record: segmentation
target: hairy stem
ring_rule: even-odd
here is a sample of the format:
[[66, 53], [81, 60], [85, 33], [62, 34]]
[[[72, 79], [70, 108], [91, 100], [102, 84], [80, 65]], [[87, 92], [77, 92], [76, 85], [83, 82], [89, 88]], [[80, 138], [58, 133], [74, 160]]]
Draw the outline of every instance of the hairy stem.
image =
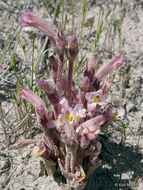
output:
[[54, 112], [55, 120], [58, 119], [58, 106], [56, 105], [54, 105]]
[[70, 171], [70, 165], [71, 157], [69, 149], [69, 146], [67, 145], [65, 145], [66, 151], [65, 164], [65, 169], [66, 173], [69, 173]]
[[65, 168], [66, 172], [70, 172], [69, 171], [73, 173], [75, 173], [76, 160], [77, 150], [77, 145], [76, 147], [72, 147], [68, 145], [66, 145], [66, 153], [65, 164]]
[[58, 67], [57, 76], [57, 82], [56, 80], [57, 90], [60, 98], [61, 94], [62, 81], [62, 77], [64, 62], [64, 56], [62, 55], [60, 55], [60, 63]]
[[72, 100], [72, 90], [71, 92], [72, 81], [73, 67], [73, 60], [70, 60], [69, 63], [68, 77], [68, 96], [70, 104]]
[[71, 156], [71, 161], [70, 165], [71, 171], [73, 174], [75, 172], [76, 162], [77, 151], [77, 147], [75, 147], [72, 149]]
[[56, 163], [52, 160], [43, 159], [45, 160], [45, 166], [48, 176], [49, 176], [53, 177], [56, 171]]

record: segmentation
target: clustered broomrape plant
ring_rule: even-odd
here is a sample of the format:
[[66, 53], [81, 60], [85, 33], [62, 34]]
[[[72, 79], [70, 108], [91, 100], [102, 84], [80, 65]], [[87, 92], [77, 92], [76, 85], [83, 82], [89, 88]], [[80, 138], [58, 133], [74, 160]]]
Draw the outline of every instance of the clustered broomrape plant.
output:
[[[37, 144], [33, 150], [36, 156], [41, 156], [45, 161], [45, 163], [48, 174], [53, 176], [58, 169], [65, 178], [66, 178], [68, 186], [78, 189], [83, 189], [89, 176], [100, 163], [98, 156], [101, 150], [101, 145], [98, 138], [98, 134], [100, 134], [104, 126], [109, 122], [125, 114], [123, 109], [119, 109], [115, 111], [113, 107], [109, 106], [107, 99], [108, 92], [111, 86], [111, 81], [104, 80], [105, 77], [124, 63], [120, 55], [114, 55], [109, 62], [105, 63], [97, 70], [98, 64], [97, 66], [98, 57], [94, 54], [87, 64], [81, 81], [77, 88], [72, 80], [73, 69], [73, 65], [78, 53], [78, 42], [76, 36], [71, 36], [68, 41], [61, 30], [56, 28], [54, 25], [43, 19], [32, 15], [28, 12], [25, 12], [22, 16], [21, 26], [28, 27], [33, 27], [45, 33], [50, 39], [57, 52], [58, 58], [52, 56], [48, 58], [51, 64], [51, 69], [46, 80], [39, 80], [38, 85], [41, 90], [45, 92], [52, 107], [47, 107], [43, 100], [33, 92], [27, 88], [23, 89], [20, 97], [30, 102], [35, 108], [39, 123], [43, 130], [43, 139], [23, 140], [19, 140], [14, 146], [14, 148], [21, 148], [32, 143]], [[68, 77], [64, 76], [64, 58], [66, 56], [69, 64], [68, 73]], [[101, 111], [103, 107], [105, 111]]]

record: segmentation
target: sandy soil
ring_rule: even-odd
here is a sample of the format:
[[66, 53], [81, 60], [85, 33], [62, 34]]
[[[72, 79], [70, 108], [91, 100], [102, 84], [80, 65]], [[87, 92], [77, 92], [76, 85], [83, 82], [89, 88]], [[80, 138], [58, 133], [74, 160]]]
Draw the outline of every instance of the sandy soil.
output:
[[[127, 127], [125, 138], [121, 133], [121, 123], [116, 122], [116, 123], [109, 127], [107, 134], [101, 135], [100, 140], [103, 146], [100, 158], [102, 162], [100, 166], [96, 169], [94, 173], [90, 178], [84, 190], [108, 190], [124, 189], [129, 190], [134, 189], [139, 190], [143, 190], [143, 125], [140, 129], [141, 119], [143, 116], [143, 49], [143, 1], [125, 0], [123, 6], [126, 11], [122, 26], [122, 39], [126, 40], [121, 52], [123, 56], [125, 63], [117, 78], [119, 84], [115, 87], [118, 91], [118, 95], [122, 98], [122, 94], [127, 94], [130, 90], [131, 92], [124, 106], [126, 113], [124, 121]], [[35, 158], [32, 154], [32, 145], [21, 150], [14, 150], [11, 146], [19, 137], [21, 131], [12, 130], [17, 126], [20, 121], [17, 117], [16, 110], [10, 97], [10, 94], [15, 91], [14, 78], [13, 72], [11, 71], [3, 78], [9, 82], [2, 80], [0, 82], [0, 100], [2, 104], [3, 114], [6, 120], [6, 123], [0, 122], [0, 189], [9, 190], [57, 190], [63, 190], [59, 185], [59, 180], [56, 182], [49, 177], [45, 175], [41, 165], [40, 164], [40, 158]], [[0, 27], [3, 26], [0, 32], [0, 49], [2, 49], [8, 36], [7, 35], [10, 27], [14, 20], [14, 26], [15, 28], [21, 14], [21, 10], [28, 10], [33, 12], [38, 15], [45, 13], [46, 9], [42, 5], [42, 1], [37, 0], [35, 4], [31, 1], [27, 4], [21, 1], [21, 2], [9, 0], [8, 3], [4, 0], [0, 2]], [[90, 36], [88, 36], [88, 29], [84, 31], [83, 39], [89, 39], [90, 47], [93, 42], [93, 37], [97, 24], [97, 20], [99, 11], [99, 7], [93, 1], [87, 12], [87, 18], [95, 17], [95, 22]], [[16, 43], [12, 43], [10, 50], [5, 58], [5, 63], [9, 64], [11, 61], [10, 53], [14, 51], [16, 52], [18, 63], [23, 63], [24, 57], [19, 47], [15, 46]], [[31, 44], [29, 38], [31, 29], [27, 30], [23, 30], [21, 34], [24, 34], [23, 40], [29, 48]], [[8, 132], [8, 137], [10, 142], [9, 151], [6, 147], [5, 138], [1, 124], [5, 124]], [[103, 7], [112, 6], [112, 0], [110, 4], [106, 2]], [[125, 73], [129, 73], [127, 82], [125, 80]], [[102, 49], [103, 41], [103, 37], [100, 42], [100, 46]], [[88, 53], [90, 58], [92, 53]], [[120, 7], [118, 4], [118, 8], [120, 11]], [[124, 143], [120, 143], [122, 139]], [[103, 36], [106, 34], [103, 32]], [[135, 181], [139, 181], [136, 184]], [[20, 70], [21, 66], [18, 67]]]

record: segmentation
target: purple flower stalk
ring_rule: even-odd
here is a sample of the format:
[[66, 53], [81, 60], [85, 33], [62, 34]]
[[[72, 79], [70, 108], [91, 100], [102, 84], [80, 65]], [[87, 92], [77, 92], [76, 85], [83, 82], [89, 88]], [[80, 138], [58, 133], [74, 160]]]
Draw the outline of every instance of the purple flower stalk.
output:
[[97, 66], [98, 56], [95, 54], [94, 54], [87, 64], [86, 67], [86, 71], [85, 69], [84, 76], [90, 77], [88, 78], [92, 79], [92, 77]]
[[101, 82], [101, 81], [105, 76], [109, 74], [114, 70], [121, 66], [123, 64], [123, 60], [121, 56], [118, 54], [114, 56], [113, 56], [111, 60], [108, 62], [104, 64], [98, 69], [93, 78], [92, 83], [94, 83], [96, 79], [97, 80], [100, 82]]
[[16, 141], [18, 142], [14, 144], [13, 147], [14, 148], [18, 149], [21, 148], [22, 148], [29, 145], [30, 144], [34, 144], [43, 142], [41, 141], [43, 140], [35, 139], [31, 140], [25, 139], [23, 140]]
[[26, 27], [33, 27], [39, 30], [44, 33], [49, 37], [52, 42], [54, 46], [60, 49], [64, 49], [67, 43], [65, 38], [61, 30], [59, 30], [52, 24], [48, 21], [39, 17], [35, 16], [33, 16], [30, 12], [26, 12], [22, 14], [22, 20], [19, 24], [21, 25], [19, 26]]
[[22, 91], [20, 98], [28, 100], [35, 108], [37, 112], [40, 117], [43, 117], [44, 114], [48, 113], [48, 111], [45, 104], [42, 99], [38, 96], [32, 91], [26, 88]]
[[[108, 62], [104, 64], [97, 70], [97, 65], [98, 57], [94, 54], [93, 56], [87, 64], [81, 81], [76, 88], [72, 79], [74, 62], [78, 54], [78, 42], [75, 36], [70, 37], [68, 44], [63, 33], [50, 23], [44, 19], [34, 16], [29, 13], [24, 13], [22, 17], [23, 19], [20, 23], [21, 26], [32, 26], [47, 34], [51, 40], [54, 46], [58, 48], [57, 54], [59, 55], [59, 60], [53, 56], [49, 58], [51, 71], [49, 71], [47, 80], [39, 80], [38, 86], [46, 95], [51, 106], [47, 108], [43, 100], [38, 96], [28, 89], [23, 89], [20, 97], [30, 102], [35, 108], [39, 121], [39, 123], [44, 130], [43, 139], [38, 140], [23, 140], [14, 145], [15, 148], [21, 148], [30, 144], [31, 143], [36, 143], [37, 145], [34, 149], [35, 156], [40, 156], [44, 159], [47, 171], [49, 175], [53, 175], [57, 168], [61, 171], [61, 173], [67, 180], [67, 184], [69, 188], [71, 187], [77, 189], [83, 189], [89, 176], [100, 163], [98, 156], [101, 150], [101, 145], [98, 136], [107, 124], [113, 120], [122, 118], [124, 114], [124, 110], [111, 107], [107, 99], [109, 90], [112, 84], [111, 81], [104, 81], [105, 77], [124, 63], [120, 55], [116, 55]], [[68, 76], [64, 76], [63, 69], [64, 71], [64, 57], [66, 56], [69, 63], [69, 67]], [[105, 109], [104, 113], [100, 110]]]
[[68, 42], [68, 51], [69, 63], [68, 78], [68, 96], [70, 104], [72, 100], [71, 101], [72, 95], [72, 88], [71, 90], [72, 84], [72, 79], [73, 67], [74, 61], [76, 57], [78, 54], [78, 42], [76, 36], [71, 36]]

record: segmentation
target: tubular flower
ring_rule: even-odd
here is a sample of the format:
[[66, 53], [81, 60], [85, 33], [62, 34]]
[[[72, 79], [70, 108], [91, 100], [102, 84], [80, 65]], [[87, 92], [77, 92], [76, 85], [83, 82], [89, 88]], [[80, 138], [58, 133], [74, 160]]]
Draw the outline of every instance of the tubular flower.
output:
[[84, 122], [77, 127], [76, 132], [78, 135], [78, 140], [80, 141], [80, 145], [82, 148], [86, 148], [92, 140], [96, 139], [96, 138], [101, 131], [101, 126], [105, 124], [103, 123], [106, 123], [106, 121], [110, 120], [112, 116], [108, 116], [108, 115], [106, 112], [105, 114], [101, 114], [97, 116], [94, 118], [88, 120]]
[[121, 109], [119, 109], [114, 112], [111, 110], [112, 117], [111, 117], [110, 121], [116, 120], [119, 119], [123, 119], [124, 114], [125, 116], [125, 111], [122, 107]]
[[39, 143], [43, 140], [35, 139], [32, 140], [26, 139], [22, 140], [20, 140], [16, 142], [13, 146], [13, 147], [17, 149], [22, 148], [29, 145], [30, 144]]
[[114, 70], [121, 66], [123, 64], [123, 60], [121, 56], [118, 54], [114, 56], [113, 56], [111, 60], [108, 62], [102, 65], [96, 72], [93, 78], [92, 83], [93, 85], [96, 80], [99, 82], [107, 75], [113, 71]]
[[88, 129], [88, 133], [86, 129], [85, 131], [83, 129], [83, 133], [86, 134], [87, 134], [89, 140], [91, 140], [96, 139], [94, 138], [98, 136], [98, 133], [99, 135], [101, 131], [99, 126], [93, 125], [94, 126], [89, 126], [87, 129]]
[[97, 106], [98, 105], [102, 107], [105, 107], [107, 104], [105, 97], [103, 94], [103, 92], [101, 89], [95, 92], [90, 92], [86, 93], [86, 96], [85, 97], [87, 101], [87, 106], [88, 110], [92, 112], [93, 110], [94, 112]]
[[19, 24], [24, 27], [33, 27], [39, 30], [44, 33], [49, 37], [52, 42], [54, 46], [58, 47], [58, 48], [63, 50], [65, 47], [67, 43], [64, 35], [61, 30], [59, 30], [52, 24], [48, 21], [39, 17], [35, 16], [33, 16], [30, 12], [26, 12], [22, 14], [22, 20]]
[[[84, 106], [81, 104], [77, 104], [73, 110], [72, 107], [69, 106], [68, 102], [65, 98], [60, 101], [61, 108], [61, 112], [64, 116], [65, 118], [71, 125], [75, 125], [76, 127], [77, 123], [79, 124], [83, 119], [84, 118], [86, 117], [86, 109], [82, 107]], [[61, 122], [61, 113], [59, 116], [59, 122]]]
[[39, 145], [34, 147], [33, 152], [36, 157], [41, 156], [45, 156], [47, 159], [50, 155], [50, 151], [48, 147], [44, 144], [39, 144]]
[[84, 107], [83, 109], [83, 105], [81, 104], [80, 104], [76, 105], [76, 107], [74, 108], [75, 122], [76, 126], [78, 123], [78, 125], [82, 122], [83, 122], [86, 117], [87, 113], [87, 111]]
[[45, 104], [42, 99], [33, 92], [30, 90], [26, 88], [24, 89], [23, 89], [21, 94], [20, 97], [20, 98], [28, 100], [35, 108], [36, 109], [38, 114], [42, 117], [46, 112], [47, 110]]
[[20, 98], [28, 100], [32, 105], [36, 107], [39, 106], [43, 106], [44, 108], [45, 104], [42, 99], [38, 96], [32, 91], [26, 88], [24, 89], [23, 89], [21, 94], [20, 97]]
[[51, 104], [53, 105], [57, 105], [59, 102], [59, 98], [58, 93], [57, 93], [55, 84], [53, 80], [54, 79], [49, 78], [51, 79], [45, 80], [47, 81], [41, 80], [39, 80], [38, 85], [41, 90], [45, 91]]
[[68, 51], [70, 58], [71, 56], [73, 60], [78, 54], [78, 42], [76, 36], [72, 35], [74, 36], [71, 36], [68, 42]]
[[106, 81], [102, 87], [102, 91], [104, 95], [107, 94], [111, 86], [112, 82], [111, 80], [107, 81]]
[[98, 57], [95, 53], [90, 60], [86, 65], [86, 69], [84, 73], [84, 76], [87, 76], [91, 79], [93, 77], [95, 70], [97, 66]]

